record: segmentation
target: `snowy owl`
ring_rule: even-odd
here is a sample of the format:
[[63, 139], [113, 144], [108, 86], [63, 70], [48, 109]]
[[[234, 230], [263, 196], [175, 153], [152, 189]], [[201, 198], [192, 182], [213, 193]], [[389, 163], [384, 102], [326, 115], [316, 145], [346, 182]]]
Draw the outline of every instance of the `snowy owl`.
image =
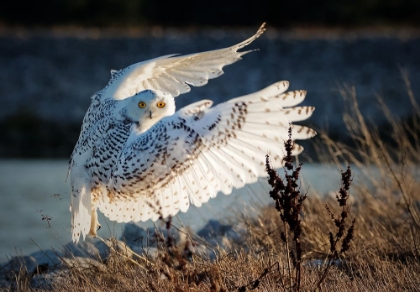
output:
[[[288, 137], [289, 123], [308, 119], [314, 111], [314, 107], [296, 106], [305, 99], [306, 91], [301, 90], [285, 92], [290, 84], [286, 81], [280, 81], [258, 92], [232, 99], [213, 107], [211, 100], [201, 100], [176, 111], [174, 97], [191, 90], [189, 85], [200, 86], [223, 74], [222, 68], [237, 61], [249, 51], [237, 52], [261, 35], [265, 29], [263, 24], [255, 35], [241, 43], [228, 48], [178, 57], [166, 56], [135, 64], [118, 71], [112, 71], [111, 79], [106, 87], [93, 95], [91, 104], [84, 118], [80, 136], [70, 159], [70, 170], [72, 190], [70, 209], [72, 213], [72, 240], [77, 242], [88, 234], [95, 236], [100, 225], [97, 219], [97, 208], [113, 221], [121, 222], [154, 220], [187, 211], [190, 203], [200, 206], [221, 191], [226, 194], [265, 175], [265, 154], [271, 154], [273, 167], [281, 167], [284, 154], [284, 142]], [[313, 137], [317, 132], [309, 128], [293, 125], [293, 139], [305, 139]], [[295, 143], [293, 152], [296, 156], [304, 149]]]

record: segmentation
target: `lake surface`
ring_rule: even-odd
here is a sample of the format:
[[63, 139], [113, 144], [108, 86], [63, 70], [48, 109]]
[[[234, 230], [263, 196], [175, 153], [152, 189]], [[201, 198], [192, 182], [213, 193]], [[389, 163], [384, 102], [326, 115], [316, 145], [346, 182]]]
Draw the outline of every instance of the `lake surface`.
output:
[[[40, 249], [60, 248], [71, 240], [69, 203], [70, 197], [70, 183], [66, 182], [67, 168], [67, 160], [0, 160], [0, 263], [6, 261], [7, 257], [14, 256], [20, 254], [27, 255]], [[234, 191], [231, 195], [227, 196], [220, 194], [214, 199], [200, 208], [191, 206], [187, 213], [180, 213], [178, 217], [184, 225], [197, 230], [206, 224], [209, 219], [220, 219], [233, 214], [233, 210], [248, 208], [260, 204], [265, 205], [273, 202], [268, 194], [268, 187], [264, 178], [259, 183]], [[340, 172], [335, 166], [306, 163], [302, 168], [302, 190], [308, 190], [308, 195], [321, 194], [338, 190], [340, 186]], [[120, 235], [124, 225], [109, 221], [101, 213], [99, 219], [102, 225], [99, 235], [108, 238], [111, 234]], [[144, 227], [154, 226], [151, 221], [139, 224]], [[176, 217], [173, 221], [177, 226], [181, 225]], [[357, 183], [357, 174], [354, 179]]]

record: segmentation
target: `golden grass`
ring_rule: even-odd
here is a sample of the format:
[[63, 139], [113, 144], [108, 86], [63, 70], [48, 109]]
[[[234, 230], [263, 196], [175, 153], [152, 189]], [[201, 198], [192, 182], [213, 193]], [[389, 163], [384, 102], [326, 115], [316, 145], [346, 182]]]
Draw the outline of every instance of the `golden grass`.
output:
[[[349, 103], [351, 110], [343, 115], [347, 129], [354, 142], [352, 147], [332, 140], [321, 132], [318, 146], [320, 157], [347, 169], [346, 165], [354, 165], [362, 170], [364, 183], [353, 186], [348, 173], [342, 172], [342, 190], [335, 190], [338, 198], [310, 196], [304, 199], [298, 188], [299, 174], [294, 166], [284, 173], [280, 172], [284, 185], [280, 188], [274, 181], [272, 186], [278, 190], [270, 195], [275, 201], [275, 205], [257, 208], [253, 216], [247, 216], [245, 212], [236, 218], [246, 229], [240, 240], [231, 240], [229, 248], [219, 249], [215, 260], [211, 260], [194, 251], [194, 238], [176, 246], [171, 238], [166, 238], [160, 243], [157, 257], [138, 256], [118, 249], [104, 262], [65, 263], [52, 277], [53, 281], [41, 290], [30, 286], [30, 279], [37, 275], [28, 275], [23, 268], [13, 275], [13, 287], [17, 290], [97, 291], [334, 291], [418, 291], [420, 286], [420, 181], [419, 177], [420, 153], [420, 111], [410, 87], [407, 75], [403, 74], [414, 111], [411, 122], [402, 122], [393, 118], [391, 112], [379, 98], [383, 111], [389, 121], [393, 143], [384, 143], [378, 129], [368, 125], [359, 110], [354, 88], [342, 88], [342, 94]], [[352, 204], [347, 198], [350, 193]], [[338, 173], [336, 181], [341, 181]], [[303, 164], [301, 171], [306, 171]]]

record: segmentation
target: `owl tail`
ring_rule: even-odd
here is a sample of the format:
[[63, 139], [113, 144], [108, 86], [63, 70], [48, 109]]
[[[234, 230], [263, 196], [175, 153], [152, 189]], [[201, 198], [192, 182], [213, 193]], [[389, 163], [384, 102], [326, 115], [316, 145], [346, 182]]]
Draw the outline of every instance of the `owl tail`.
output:
[[90, 183], [88, 179], [84, 178], [76, 178], [72, 180], [72, 190], [70, 210], [72, 214], [71, 224], [72, 228], [72, 241], [77, 244], [81, 235], [84, 240], [89, 231], [91, 224], [91, 196]]

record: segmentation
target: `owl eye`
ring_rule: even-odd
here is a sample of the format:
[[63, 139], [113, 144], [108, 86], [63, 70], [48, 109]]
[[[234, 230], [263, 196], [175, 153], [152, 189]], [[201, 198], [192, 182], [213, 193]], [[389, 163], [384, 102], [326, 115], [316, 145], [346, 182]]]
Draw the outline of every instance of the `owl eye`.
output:
[[157, 103], [157, 107], [160, 108], [166, 107], [164, 106], [166, 105], [165, 102], [161, 101]]
[[146, 107], [146, 103], [144, 102], [139, 102], [138, 105], [140, 108], [145, 108]]

